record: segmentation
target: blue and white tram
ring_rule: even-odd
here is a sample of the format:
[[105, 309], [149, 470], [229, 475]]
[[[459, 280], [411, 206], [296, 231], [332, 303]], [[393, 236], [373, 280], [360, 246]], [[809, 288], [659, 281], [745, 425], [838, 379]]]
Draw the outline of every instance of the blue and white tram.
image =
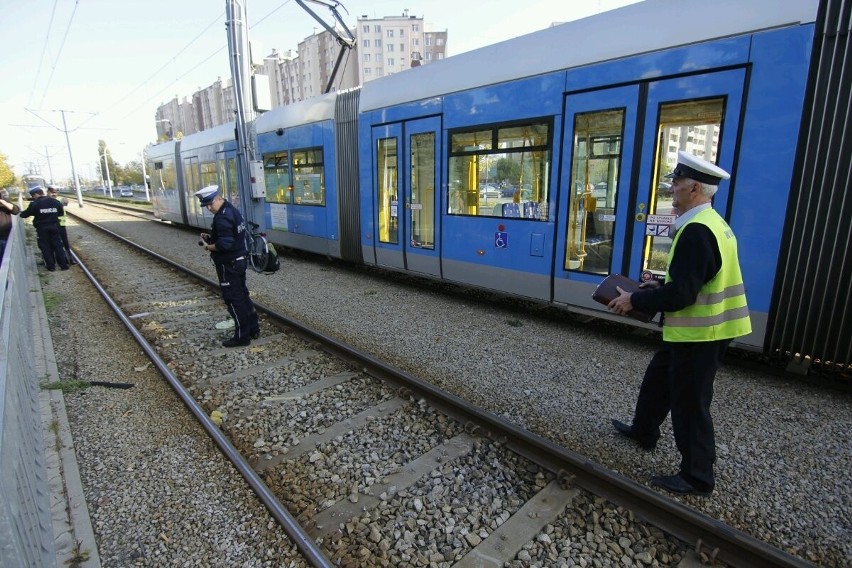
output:
[[340, 259], [340, 251], [336, 157], [334, 139], [335, 129], [334, 118], [336, 94], [327, 94], [308, 101], [277, 108], [261, 115], [255, 122], [258, 151], [262, 156], [266, 195], [263, 213], [266, 234], [274, 243]]
[[[648, 1], [497, 44], [431, 65], [363, 85], [360, 108], [362, 245], [365, 263], [419, 273], [561, 305], [605, 317], [605, 309], [590, 298], [603, 276], [619, 272], [638, 279], [643, 273], [662, 273], [670, 244], [671, 202], [663, 176], [674, 166], [678, 149], [704, 156], [736, 174], [732, 183], [721, 186], [714, 205], [737, 233], [755, 332], [739, 342], [761, 348], [769, 314], [775, 266], [785, 221], [786, 199], [780, 188], [789, 188], [807, 79], [816, 2], [774, 1], [770, 10], [728, 2], [706, 3], [699, 0], [679, 3]], [[669, 26], [650, 33], [670, 21], [699, 23]]]
[[234, 139], [234, 124], [230, 123], [185, 137], [178, 141], [171, 141], [148, 147], [147, 153], [147, 167], [150, 172], [153, 211], [156, 216], [164, 220], [200, 227], [209, 228], [212, 222], [212, 216], [204, 210], [193, 196], [194, 192], [208, 185], [217, 184], [223, 189], [225, 197], [239, 207], [241, 200], [237, 187], [236, 156], [236, 143]]
[[22, 179], [26, 186], [27, 190], [30, 190], [31, 188], [38, 187], [46, 188], [47, 184], [46, 178], [40, 174], [23, 174]]
[[[327, 95], [265, 113], [254, 124], [266, 182], [266, 198], [243, 196], [263, 212], [263, 225], [273, 243], [341, 259], [497, 291], [604, 318], [615, 318], [590, 298], [595, 286], [608, 274], [621, 273], [636, 279], [662, 275], [670, 246], [671, 196], [664, 175], [674, 167], [679, 149], [705, 157], [734, 174], [720, 186], [714, 205], [736, 232], [754, 332], [738, 342], [741, 347], [764, 350], [773, 311], [779, 256], [785, 246], [785, 224], [808, 88], [819, 0], [647, 1], [561, 25], [366, 83], [361, 89]], [[233, 125], [153, 147], [148, 156], [162, 156], [162, 171], [176, 171], [179, 207], [164, 199], [163, 213], [197, 227], [209, 222], [194, 209], [193, 190], [217, 182], [233, 195]], [[222, 167], [203, 169], [215, 155]], [[199, 167], [188, 167], [196, 154]]]

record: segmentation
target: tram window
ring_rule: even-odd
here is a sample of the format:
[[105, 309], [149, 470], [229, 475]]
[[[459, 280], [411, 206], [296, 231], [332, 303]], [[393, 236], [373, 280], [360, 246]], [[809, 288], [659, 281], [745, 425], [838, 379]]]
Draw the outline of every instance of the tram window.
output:
[[166, 195], [173, 196], [177, 194], [177, 179], [174, 161], [170, 159], [159, 162], [155, 162], [155, 173], [152, 177], [152, 190], [162, 195]]
[[379, 238], [380, 242], [398, 244], [399, 239], [398, 222], [399, 209], [398, 204], [398, 184], [397, 149], [398, 143], [397, 138], [387, 138], [378, 140], [378, 146], [377, 185]]
[[236, 159], [232, 157], [227, 159], [228, 169], [228, 182], [232, 190], [232, 203], [234, 206], [239, 208], [241, 198], [237, 178], [236, 163]]
[[325, 202], [324, 170], [322, 149], [314, 149], [295, 151], [292, 154], [293, 199], [296, 204], [324, 206]]
[[[671, 185], [664, 176], [677, 165], [677, 151], [682, 150], [715, 163], [718, 155], [718, 144], [725, 104], [725, 97], [662, 104], [660, 108], [652, 186], [650, 190], [649, 213], [657, 215], [673, 215]], [[672, 242], [668, 236], [646, 236], [643, 251], [643, 268], [659, 274], [665, 273], [667, 258]]]
[[531, 123], [499, 125], [485, 129], [450, 131], [450, 138], [448, 215], [514, 217], [535, 220], [547, 220], [548, 184], [551, 165], [551, 121], [540, 121]]
[[263, 155], [264, 171], [264, 175], [266, 187], [266, 201], [273, 203], [290, 203], [290, 186], [291, 184], [288, 151]]
[[[202, 188], [198, 171], [198, 157], [188, 157], [184, 159], [184, 168], [183, 166], [185, 186], [188, 190], [188, 194], [192, 194]], [[194, 214], [198, 214], [204, 209], [200, 207], [198, 200], [194, 199], [188, 199], [189, 202], [188, 207]]]
[[204, 162], [200, 164], [200, 186], [201, 188], [213, 185], [218, 185], [216, 166], [216, 162]]
[[410, 231], [412, 246], [427, 249], [434, 249], [435, 243], [435, 211], [434, 207], [435, 199], [435, 132], [427, 132], [411, 135], [410, 140], [411, 162], [409, 183], [411, 192], [411, 227]]
[[570, 188], [570, 195], [564, 268], [599, 274], [609, 274], [613, 251], [613, 237], [615, 229], [615, 209], [622, 152], [623, 125], [625, 109], [612, 109], [604, 111], [576, 114], [574, 122], [573, 157]]

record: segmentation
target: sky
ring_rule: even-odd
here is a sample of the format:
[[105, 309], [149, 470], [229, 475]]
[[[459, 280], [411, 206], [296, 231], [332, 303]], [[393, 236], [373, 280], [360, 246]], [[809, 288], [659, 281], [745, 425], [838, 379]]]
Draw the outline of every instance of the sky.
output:
[[[0, 74], [4, 79], [0, 92], [0, 153], [5, 154], [16, 175], [37, 171], [61, 184], [72, 175], [66, 132], [77, 173], [83, 180], [97, 177], [98, 140], [105, 140], [112, 158], [120, 164], [139, 159], [144, 146], [156, 139], [154, 117], [157, 107], [177, 97], [180, 101], [221, 78], [230, 77], [225, 18], [226, 0], [0, 0], [3, 16], [0, 44]], [[448, 31], [448, 57], [545, 28], [556, 22], [571, 21], [633, 3], [639, 0], [487, 0], [476, 2], [460, 0], [341, 0], [338, 10], [351, 29], [362, 15], [379, 18], [409, 11], [409, 15], [423, 17], [426, 27]], [[245, 0], [253, 52], [296, 50], [299, 42], [322, 28], [293, 0]], [[325, 6], [308, 1], [308, 6], [330, 23], [332, 14]]]

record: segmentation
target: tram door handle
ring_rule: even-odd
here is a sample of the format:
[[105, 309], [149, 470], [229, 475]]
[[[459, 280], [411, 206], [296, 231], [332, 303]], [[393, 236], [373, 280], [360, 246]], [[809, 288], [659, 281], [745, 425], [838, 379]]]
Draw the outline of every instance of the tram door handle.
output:
[[646, 218], [646, 203], [639, 203], [637, 206], [637, 211], [635, 215], [635, 220], [638, 222], [644, 222]]

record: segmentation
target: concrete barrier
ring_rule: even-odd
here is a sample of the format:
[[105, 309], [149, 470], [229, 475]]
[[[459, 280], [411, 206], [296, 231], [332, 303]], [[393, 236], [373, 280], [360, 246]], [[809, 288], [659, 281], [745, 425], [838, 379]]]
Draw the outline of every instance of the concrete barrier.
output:
[[56, 560], [42, 428], [38, 396], [39, 388], [32, 342], [33, 331], [29, 312], [30, 306], [24, 224], [17, 218], [13, 218], [13, 225], [0, 267], [0, 568], [13, 567], [56, 567]]

